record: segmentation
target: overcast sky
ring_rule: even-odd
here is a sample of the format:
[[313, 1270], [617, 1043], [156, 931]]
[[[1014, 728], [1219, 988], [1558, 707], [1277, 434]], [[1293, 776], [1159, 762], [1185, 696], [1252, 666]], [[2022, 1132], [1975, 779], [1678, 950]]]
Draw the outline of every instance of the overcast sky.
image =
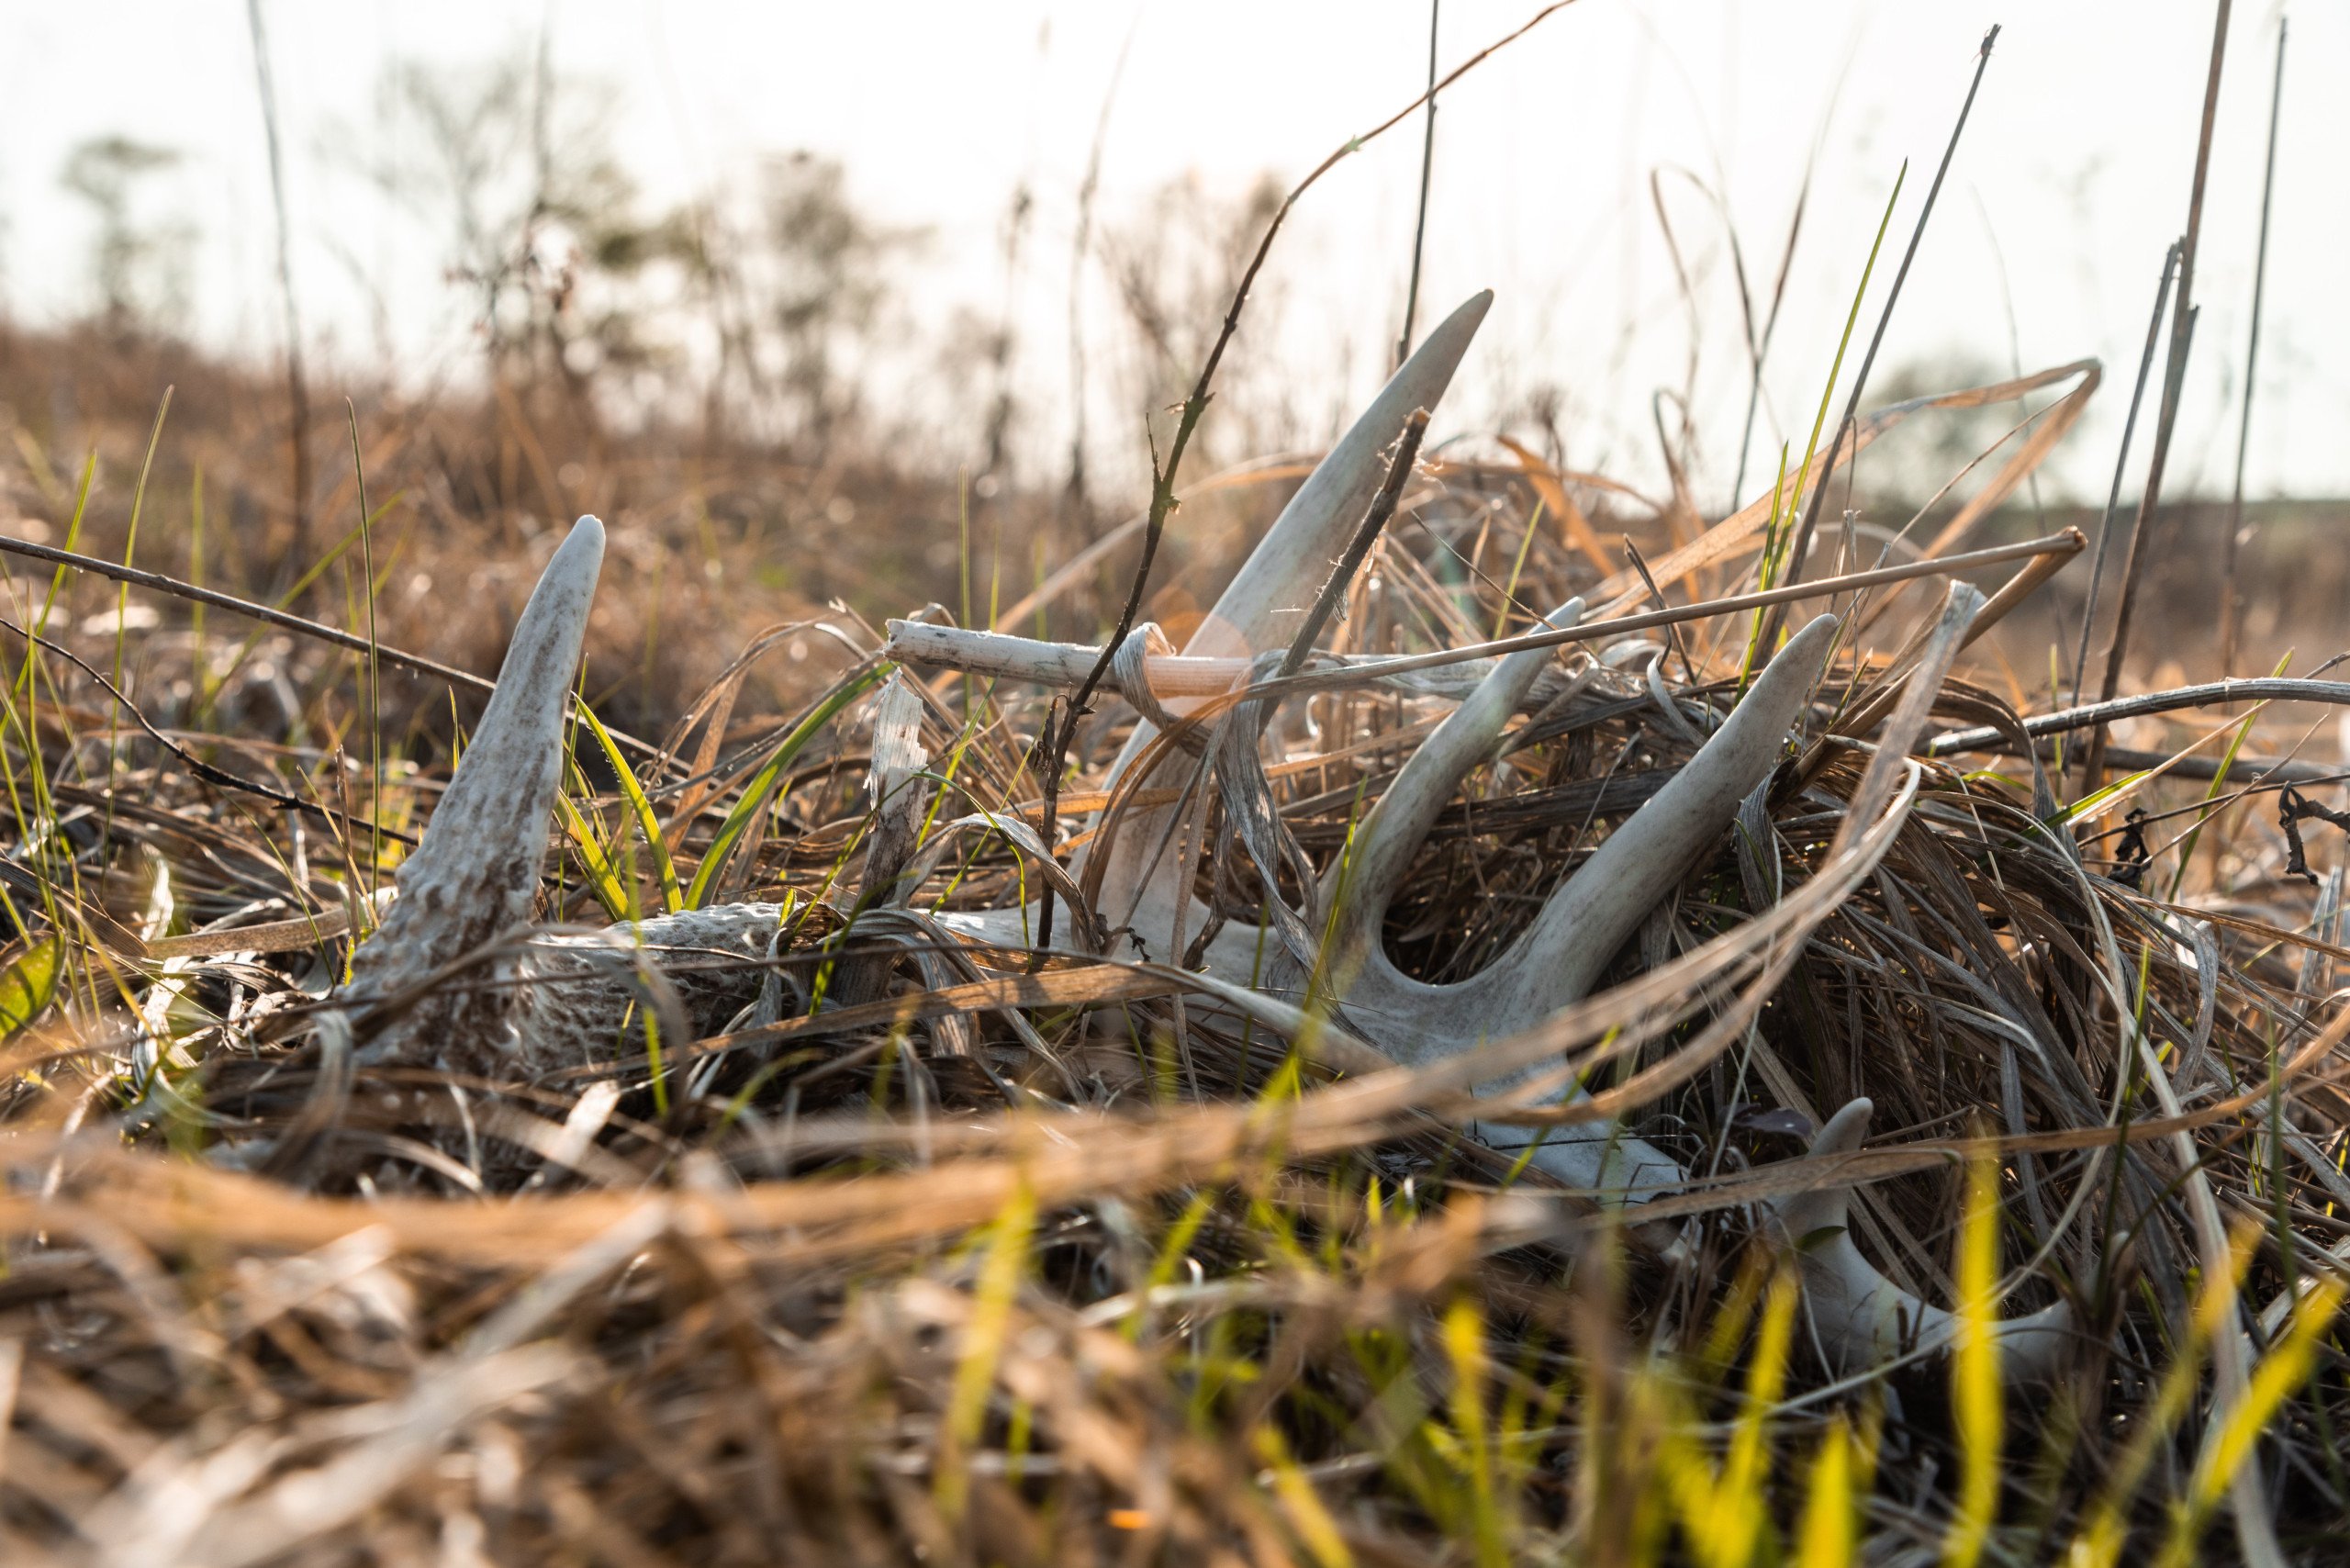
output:
[[[1548, 382], [1567, 391], [1573, 458], [1645, 478], [1654, 474], [1651, 393], [1684, 380], [1693, 333], [1648, 191], [1661, 169], [1686, 252], [1718, 262], [1718, 231], [1679, 169], [1723, 189], [1753, 270], [1769, 274], [1815, 144], [1816, 184], [1768, 386], [1778, 430], [1807, 425], [1876, 222], [1903, 159], [1912, 164], [1874, 292], [1888, 281], [1991, 22], [2007, 24], [1880, 364], [1964, 360], [2002, 371], [2100, 356], [2109, 379], [2055, 473], [2061, 488], [2102, 496], [2163, 248], [2183, 228], [2213, 11], [2210, 0], [1580, 0], [1452, 90], [1440, 112], [1423, 299], [1436, 312], [1487, 285], [1500, 296], [1449, 422], [1465, 429]], [[1427, 68], [1427, 0], [1091, 0], [1087, 3], [722, 4], [722, 0], [418, 0], [265, 5], [285, 125], [297, 276], [310, 332], [346, 364], [379, 351], [378, 318], [409, 374], [463, 363], [467, 323], [436, 238], [388, 211], [350, 168], [386, 151], [374, 88], [391, 61], [478, 64], [547, 35], [557, 71], [601, 84], [613, 143], [655, 200], [677, 200], [776, 150], [833, 154], [878, 216], [931, 230], [923, 294], [994, 308], [1006, 293], [999, 239], [1009, 193], [1024, 183], [1037, 197], [1030, 263], [1012, 284], [1024, 331], [1021, 379], [1043, 424], [1064, 390], [1069, 248], [1079, 185], [1123, 49], [1128, 51], [1102, 142], [1105, 213], [1185, 173], [1234, 192], [1268, 169], [1289, 180], [1412, 98]], [[190, 330], [209, 344], [278, 353], [267, 172], [244, 6], [238, 0], [81, 0], [0, 6], [0, 296], [20, 318], [54, 321], [89, 303], [89, 217], [57, 175], [78, 141], [116, 131], [186, 153], [157, 198], [199, 234]], [[2350, 494], [2350, 196], [2349, 6], [2306, 3], [2293, 12], [2250, 473], [2251, 493]], [[1421, 152], [1416, 121], [1366, 149], [1310, 194], [1272, 268], [1282, 319], [1257, 349], [1335, 415], [1374, 383], [1398, 325]], [[2196, 294], [2203, 308], [2173, 476], [2223, 493], [2232, 470], [2276, 27], [2274, 3], [2234, 8]], [[1735, 440], [1744, 377], [1727, 269], [1709, 263], [1699, 302], [1697, 420], [1710, 463]], [[1447, 0], [1439, 53], [1455, 62], [1532, 14], [1529, 0]]]

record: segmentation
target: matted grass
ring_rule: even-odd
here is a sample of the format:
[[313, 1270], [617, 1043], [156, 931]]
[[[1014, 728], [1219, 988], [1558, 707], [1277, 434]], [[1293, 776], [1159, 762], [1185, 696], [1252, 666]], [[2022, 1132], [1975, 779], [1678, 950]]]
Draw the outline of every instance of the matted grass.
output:
[[[2313, 1555], [2350, 1520], [2333, 1437], [2343, 1406], [2339, 948], [2266, 817], [2273, 792], [2147, 830], [2143, 870], [2114, 859], [2121, 812], [2203, 802], [2209, 784], [2135, 776], [2083, 811], [2018, 759], [1932, 760], [1873, 875], [1785, 916], [1841, 829], [1867, 751], [1833, 734], [1884, 681], [1930, 593], [1843, 607], [1854, 629], [1767, 801], [1652, 918], [1550, 1043], [1586, 1053], [1595, 1089], [1626, 1084], [1635, 1128], [1706, 1175], [1650, 1210], [1691, 1226], [1675, 1259], [1462, 1137], [1464, 1075], [1388, 1073], [1201, 1007], [1171, 970], [971, 950], [929, 973], [901, 955], [876, 1002], [811, 1019], [806, 1003], [859, 948], [852, 927], [873, 635], [841, 617], [816, 655], [834, 694], [799, 714], [735, 719], [733, 670], [655, 762], [583, 734], [543, 915], [581, 924], [722, 895], [781, 900], [783, 1021], [727, 1032], [763, 970], [722, 957], [695, 968], [688, 1031], [527, 1082], [363, 1066], [322, 1047], [316, 1009], [437, 789], [394, 752], [375, 794], [361, 659], [293, 641], [234, 664], [223, 632], [151, 633], [129, 655], [132, 692], [205, 692], [237, 728], [148, 735], [79, 667], [36, 645], [12, 674], [6, 708], [9, 1076], [0, 1346], [0, 1539], [11, 1562], [822, 1562], [1776, 1560], [2116, 1561], [2123, 1550], [2226, 1556], [2230, 1482], [2245, 1475], [2290, 1552]], [[1570, 650], [1571, 695], [1521, 727], [1446, 813], [1388, 919], [1397, 961], [1431, 979], [1474, 970], [1692, 747], [1698, 696], [1733, 690], [1751, 622], [1721, 616], [1675, 629], [1668, 717], [1633, 650]], [[1350, 596], [1337, 650], [1412, 652], [1479, 641], [1599, 577], [1545, 498], [1572, 478], [1458, 459], [1426, 474]], [[1821, 1365], [1787, 1263], [1751, 1232], [1748, 1204], [1829, 1179], [1860, 1180], [1859, 1241], [1888, 1273], [1975, 1324], [2063, 1296], [2079, 1314], [2080, 1344], [2053, 1383], [2003, 1388], [1986, 1337], [1865, 1376]], [[1442, 704], [1343, 691], [1292, 706], [1272, 780], [1284, 823], [1322, 869]], [[943, 801], [1034, 819], [1039, 696], [946, 675], [921, 722]], [[1734, 590], [1769, 531], [1695, 545], [1662, 514], [1643, 523], [1668, 596]], [[1005, 840], [968, 837], [912, 902], [1002, 903], [1036, 876]], [[1807, 1129], [1855, 1093], [1876, 1102], [1877, 1145], [1831, 1172], [1800, 1161]], [[1080, 832], [1129, 712], [1113, 703], [1080, 736], [1062, 821]], [[103, 673], [114, 643], [68, 583], [48, 633]], [[1996, 674], [1937, 699], [1953, 726], [2009, 714]], [[2246, 714], [2239, 778], [2296, 743], [2274, 710]], [[1235, 856], [1203, 894], [1249, 920], [1264, 892]], [[2190, 712], [2140, 722], [2165, 753], [2233, 722]], [[294, 811], [194, 770], [189, 756], [314, 803]], [[1698, 1057], [1709, 1020], [1745, 1010], [1752, 1025]], [[318, 695], [263, 723], [277, 682]], [[18, 580], [19, 616], [38, 619], [48, 582]]]

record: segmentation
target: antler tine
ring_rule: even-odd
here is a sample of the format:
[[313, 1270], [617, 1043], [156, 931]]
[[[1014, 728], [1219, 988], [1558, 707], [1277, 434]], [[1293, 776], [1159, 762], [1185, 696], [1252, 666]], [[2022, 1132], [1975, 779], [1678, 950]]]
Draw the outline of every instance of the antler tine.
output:
[[[1796, 1255], [1805, 1284], [1805, 1299], [1823, 1350], [1845, 1371], [1862, 1370], [1912, 1350], [1937, 1350], [1952, 1341], [1958, 1327], [1953, 1315], [1921, 1300], [1888, 1280], [1859, 1252], [1850, 1235], [1850, 1188], [1839, 1186], [1796, 1194], [1771, 1205], [1772, 1223]], [[2053, 1371], [2075, 1330], [2068, 1304], [2060, 1301], [2036, 1313], [1994, 1325], [2003, 1375], [2011, 1381], [2030, 1380]], [[1874, 1107], [1869, 1098], [1855, 1098], [1833, 1115], [1812, 1141], [1814, 1157], [1853, 1152], [1864, 1142]]]
[[1463, 984], [1478, 988], [1477, 1009], [1491, 1015], [1494, 1037], [1531, 1026], [1560, 1008], [1581, 999], [1611, 957], [1651, 910], [1718, 846], [1741, 801], [1776, 767], [1787, 734], [1818, 683], [1835, 636], [1835, 617], [1819, 615], [1781, 648], [1718, 729], [1670, 782], [1619, 826], [1547, 902], [1528, 932], [1499, 962]]
[[1313, 596], [1361, 521], [1386, 474], [1384, 457], [1416, 409], [1436, 409], [1493, 302], [1490, 289], [1469, 298], [1434, 329], [1314, 470], [1240, 568], [1181, 651], [1191, 655], [1247, 657], [1287, 645]]
[[[1509, 706], [1498, 704], [1509, 670], [1496, 671], [1404, 767], [1408, 776], [1434, 753], [1416, 779], [1399, 778], [1374, 814], [1394, 813], [1376, 833], [1371, 865], [1354, 868], [1371, 886], [1349, 913], [1355, 923], [1335, 986], [1348, 1016], [1366, 1035], [1406, 1062], [1427, 1062], [1531, 1027], [1581, 998], [1633, 928], [1714, 847], [1742, 801], [1775, 767], [1786, 734], [1819, 677], [1834, 631], [1833, 618], [1822, 617], [1796, 635], [1766, 667], [1731, 715], [1673, 780], [1635, 812], [1547, 902], [1531, 925], [1494, 964], [1460, 981], [1436, 985], [1404, 976], [1386, 957], [1377, 936], [1385, 898], [1462, 772], [1505, 720]], [[1533, 1165], [1570, 1186], [1602, 1193], [1609, 1202], [1632, 1205], [1681, 1183], [1684, 1171], [1669, 1155], [1609, 1121], [1554, 1130], [1530, 1155]], [[1479, 1137], [1504, 1149], [1525, 1139], [1506, 1127], [1479, 1127]], [[1485, 1093], [1505, 1089], [1535, 1074], [1531, 1067], [1478, 1086]]]
[[[565, 701], [577, 668], [605, 544], [604, 526], [591, 514], [580, 517], [545, 568], [518, 623], [487, 707], [418, 848], [395, 873], [399, 893], [380, 927], [353, 953], [351, 991], [360, 995], [389, 993], [529, 923], [545, 858], [549, 823], [560, 778]], [[414, 1043], [439, 1033], [451, 1041], [509, 1040], [510, 1000], [502, 988], [468, 985], [420, 1005], [378, 1036], [369, 1053], [376, 1058], [407, 1056]]]
[[[1284, 645], [1303, 611], [1368, 508], [1386, 471], [1382, 457], [1415, 409], [1436, 408], [1493, 301], [1490, 290], [1472, 297], [1433, 330], [1304, 482], [1232, 579], [1182, 651], [1190, 655], [1247, 657]], [[1117, 834], [1102, 879], [1099, 907], [1111, 923], [1130, 924], [1151, 952], [1166, 951], [1188, 890], [1189, 876], [1168, 824], [1176, 807], [1135, 813]], [[1147, 722], [1138, 725], [1111, 770], [1112, 786], [1133, 767], [1157, 732]], [[1152, 780], [1175, 784], [1186, 761], [1175, 756], [1155, 768]], [[1169, 702], [1172, 711], [1187, 712], [1197, 703]]]
[[[1393, 780], [1366, 815], [1345, 863], [1331, 874], [1333, 907], [1329, 921], [1330, 945], [1323, 961], [1334, 975], [1351, 976], [1376, 945], [1386, 911], [1412, 860], [1464, 776], [1491, 754], [1503, 729], [1549, 661], [1552, 649], [1531, 649], [1503, 658], [1480, 684], [1405, 760]], [[1585, 606], [1577, 597], [1544, 619], [1548, 626], [1562, 629], [1578, 623]]]
[[[1769, 663], [1732, 713], [1667, 786], [1631, 815], [1547, 902], [1531, 926], [1497, 962], [1449, 990], [1450, 1015], [1477, 1021], [1483, 1037], [1498, 1037], [1528, 1027], [1583, 997], [1637, 924], [1715, 846], [1742, 801], [1775, 767], [1786, 734], [1818, 679], [1836, 632], [1834, 618], [1822, 615], [1792, 638]], [[1672, 1157], [1611, 1121], [1569, 1128], [1537, 1147], [1535, 1165], [1569, 1185], [1596, 1189], [1628, 1206], [1679, 1185], [1684, 1172]], [[1511, 1141], [1501, 1128], [1480, 1131], [1497, 1146]], [[1485, 1088], [1489, 1092], [1531, 1076], [1530, 1069]], [[1563, 1098], [1581, 1098], [1582, 1090], [1572, 1087]], [[1386, 989], [1403, 990], [1400, 975]]]

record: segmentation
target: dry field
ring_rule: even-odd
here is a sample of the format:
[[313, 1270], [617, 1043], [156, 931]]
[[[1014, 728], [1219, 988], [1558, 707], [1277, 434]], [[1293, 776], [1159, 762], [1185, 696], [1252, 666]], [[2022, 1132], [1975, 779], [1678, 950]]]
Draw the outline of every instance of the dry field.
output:
[[[516, 354], [478, 392], [356, 386], [307, 431], [308, 490], [291, 487], [282, 382], [132, 330], [0, 330], [0, 1559], [11, 1564], [1037, 1562], [2072, 1562], [2338, 1560], [2350, 1529], [2350, 1379], [2337, 1313], [2350, 1291], [2341, 740], [2339, 506], [2254, 509], [2233, 649], [2213, 618], [2220, 504], [2153, 508], [2112, 707], [2095, 706], [2124, 550], [2110, 562], [2082, 695], [2074, 671], [2098, 514], [2032, 508], [2024, 488], [2090, 396], [2130, 396], [2087, 364], [1897, 402], [1823, 395], [1814, 438], [1726, 517], [1446, 420], [1438, 401], [1483, 312], [1472, 300], [1329, 454], [1171, 453], [1131, 521], [1079, 486], [982, 486], [880, 435], [603, 416], [590, 386]], [[1849, 480], [1852, 442], [1993, 409], [1996, 446], [1966, 473]]]

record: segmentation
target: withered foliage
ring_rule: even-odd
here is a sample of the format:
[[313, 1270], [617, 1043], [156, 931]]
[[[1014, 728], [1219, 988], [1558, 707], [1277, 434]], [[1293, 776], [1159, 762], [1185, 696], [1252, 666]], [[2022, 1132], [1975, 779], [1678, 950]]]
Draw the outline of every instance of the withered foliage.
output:
[[[1844, 609], [1855, 628], [1770, 791], [1615, 959], [1593, 1024], [1594, 1086], [1655, 1081], [1629, 1119], [1699, 1176], [1662, 1207], [1689, 1227], [1671, 1256], [1462, 1137], [1463, 1100], [1205, 1008], [1163, 970], [1004, 953], [863, 949], [845, 924], [867, 825], [865, 710], [853, 705], [790, 765], [724, 890], [786, 904], [771, 963], [711, 954], [655, 1039], [634, 1028], [602, 1058], [521, 1082], [362, 1065], [317, 1008], [437, 787], [393, 750], [377, 790], [355, 662], [288, 642], [243, 657], [173, 622], [130, 650], [131, 699], [212, 766], [311, 801], [298, 812], [198, 776], [70, 663], [29, 652], [6, 708], [5, 1271], [0, 1278], [0, 1550], [10, 1562], [942, 1562], [1748, 1560], [1847, 1509], [1887, 1559], [1939, 1550], [1968, 1462], [1947, 1357], [1838, 1378], [1814, 1355], [1749, 1205], [1825, 1179], [1799, 1157], [1824, 1110], [1871, 1096], [1878, 1144], [1846, 1167], [1862, 1247], [1905, 1287], [1949, 1304], [1968, 1153], [1997, 1149], [2006, 1315], [2067, 1299], [2082, 1332], [2059, 1378], [2007, 1393], [1996, 1543], [2014, 1559], [2052, 1558], [2099, 1522], [2233, 1551], [2211, 1448], [2241, 1405], [2196, 1311], [2240, 1267], [2241, 1355], [2280, 1368], [2247, 1462], [2288, 1549], [2307, 1550], [2350, 1518], [2333, 1433], [2350, 1415], [2328, 1314], [2344, 1271], [2337, 837], [2305, 822], [2311, 893], [2266, 799], [2165, 778], [2138, 782], [2067, 818], [2079, 780], [2018, 758], [1934, 759], [1875, 870], [1814, 924], [1766, 997], [1760, 941], [1691, 996], [1641, 993], [1639, 977], [1707, 946], [1729, 953], [1823, 862], [1869, 754], [1834, 725], [1874, 689], [1931, 599], [1919, 590]], [[1524, 722], [1446, 813], [1388, 919], [1390, 952], [1426, 979], [1473, 971], [1695, 747], [1698, 694], [1734, 691], [1750, 622], [1727, 616], [1565, 656], [1572, 696]], [[1548, 507], [1573, 479], [1458, 457], [1417, 484], [1334, 633], [1341, 651], [1408, 651], [1474, 642], [1595, 583], [1601, 568]], [[1326, 869], [1441, 705], [1347, 691], [1285, 709], [1274, 797], [1294, 838]], [[739, 711], [737, 668], [639, 778], [672, 861], [687, 879], [791, 716]], [[1035, 815], [1035, 694], [934, 678], [923, 735], [956, 809]], [[655, 860], [602, 752], [585, 740], [545, 921], [592, 925], [663, 898]], [[1013, 902], [1035, 869], [992, 839], [941, 864], [912, 906]], [[106, 668], [112, 591], [72, 587], [48, 633]], [[1939, 696], [1941, 720], [2007, 723], [2025, 696], [1986, 665]], [[1063, 821], [1077, 823], [1131, 713], [1113, 702], [1081, 735]], [[1605, 526], [1669, 550], [1686, 521], [1581, 488]], [[877, 656], [869, 630], [843, 616], [802, 647], [826, 677]], [[1265, 891], [1237, 857], [1213, 862], [1201, 893], [1245, 921]], [[811, 1003], [861, 958], [884, 965], [871, 1000], [825, 1013]], [[1741, 1002], [1758, 1009], [1729, 1050], [1688, 1058], [1707, 1020]], [[1660, 586], [1691, 599], [1737, 588], [1741, 553]], [[2244, 756], [2291, 751], [2300, 732], [2259, 712]], [[735, 1026], [774, 972], [781, 1020]], [[2133, 737], [2168, 753], [2212, 721]]]

